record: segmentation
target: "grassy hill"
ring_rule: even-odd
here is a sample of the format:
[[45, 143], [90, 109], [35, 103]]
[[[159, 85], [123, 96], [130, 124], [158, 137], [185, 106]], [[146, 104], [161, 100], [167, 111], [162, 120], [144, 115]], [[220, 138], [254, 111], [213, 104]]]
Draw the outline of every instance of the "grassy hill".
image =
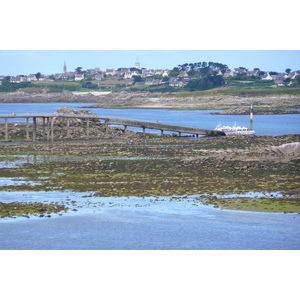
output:
[[[119, 92], [123, 90], [131, 92], [150, 92], [154, 95], [158, 93], [164, 97], [202, 97], [221, 96], [258, 97], [268, 96], [285, 95], [300, 96], [300, 86], [276, 86], [273, 81], [255, 80], [234, 80], [226, 78], [226, 84], [220, 87], [208, 90], [196, 91], [190, 92], [183, 88], [175, 88], [166, 84], [162, 85], [146, 86], [130, 86], [126, 87], [123, 81], [115, 80], [115, 86], [110, 78], [105, 85], [106, 81], [107, 80], [101, 81], [101, 91], [110, 91]], [[59, 93], [65, 91], [80, 91], [84, 92], [91, 91], [98, 91], [99, 88], [90, 89], [84, 86], [81, 82], [69, 81], [33, 81], [35, 82], [12, 83], [0, 86], [0, 92], [12, 92], [16, 91], [30, 93], [38, 93], [42, 92], [51, 93]]]

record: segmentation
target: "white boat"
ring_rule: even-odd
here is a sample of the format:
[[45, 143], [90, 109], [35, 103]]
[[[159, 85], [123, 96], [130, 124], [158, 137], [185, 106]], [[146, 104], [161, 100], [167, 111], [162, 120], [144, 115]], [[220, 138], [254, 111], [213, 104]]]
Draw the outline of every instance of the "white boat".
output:
[[248, 127], [245, 127], [237, 126], [235, 122], [234, 126], [230, 127], [231, 126], [221, 126], [221, 124], [218, 125], [215, 129], [215, 131], [220, 131], [224, 132], [226, 136], [231, 135], [254, 135], [255, 131], [247, 128]]

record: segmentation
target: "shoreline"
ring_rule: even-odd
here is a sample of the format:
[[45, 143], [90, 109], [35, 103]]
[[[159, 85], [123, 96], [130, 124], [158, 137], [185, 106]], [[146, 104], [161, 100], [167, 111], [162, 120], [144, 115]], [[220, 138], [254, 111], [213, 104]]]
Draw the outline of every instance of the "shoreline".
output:
[[[0, 93], [0, 104], [17, 103], [88, 103], [81, 108], [137, 109], [160, 109], [183, 110], [224, 110], [234, 114], [244, 114], [238, 111], [248, 109], [251, 105], [256, 110], [258, 114], [271, 114], [300, 113], [299, 111], [288, 111], [291, 110], [300, 109], [300, 96], [287, 95], [283, 96], [246, 97], [232, 96], [213, 96], [189, 97], [167, 96], [163, 94], [159, 94], [153, 95], [149, 93], [128, 93], [124, 92], [118, 93], [112, 93], [105, 95], [95, 95], [88, 93], [80, 96], [69, 92], [49, 94], [45, 93], [29, 94], [18, 92], [13, 93]], [[88, 104], [93, 102], [93, 106]]]

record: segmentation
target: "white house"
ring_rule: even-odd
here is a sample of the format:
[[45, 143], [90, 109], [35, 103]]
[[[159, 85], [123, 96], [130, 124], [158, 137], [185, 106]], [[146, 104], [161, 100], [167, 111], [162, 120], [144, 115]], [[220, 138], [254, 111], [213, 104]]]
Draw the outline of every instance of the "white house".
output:
[[80, 81], [84, 79], [84, 74], [75, 74], [75, 76], [74, 80], [76, 81]]
[[35, 75], [36, 74], [29, 74], [27, 77], [27, 81], [36, 81], [37, 79]]
[[117, 73], [115, 69], [106, 69], [105, 73], [106, 75], [110, 75], [113, 76], [117, 74], [115, 73]]
[[130, 72], [125, 72], [124, 77], [125, 78], [129, 78], [130, 79], [134, 76], [140, 76], [139, 72], [137, 71], [128, 71]]
[[164, 70], [162, 74], [163, 77], [168, 77], [171, 72], [170, 70]]
[[263, 80], [273, 80], [272, 76], [268, 73], [270, 72], [266, 72], [261, 78]]
[[10, 78], [10, 82], [13, 83], [19, 83], [23, 81], [23, 78], [20, 76], [11, 76]]
[[291, 79], [295, 79], [296, 77], [300, 75], [300, 72], [298, 71], [293, 71], [295, 72], [291, 72], [289, 75], [289, 76]]

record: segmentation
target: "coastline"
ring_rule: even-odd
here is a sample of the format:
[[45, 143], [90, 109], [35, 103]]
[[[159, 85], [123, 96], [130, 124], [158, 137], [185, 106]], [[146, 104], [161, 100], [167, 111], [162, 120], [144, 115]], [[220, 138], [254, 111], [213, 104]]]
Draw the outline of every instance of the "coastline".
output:
[[149, 93], [129, 93], [125, 92], [105, 94], [82, 93], [81, 95], [67, 91], [62, 93], [26, 93], [22, 92], [6, 93], [0, 93], [0, 103], [91, 103], [95, 105], [87, 105], [83, 108], [106, 108], [131, 109], [135, 108], [140, 109], [160, 109], [183, 110], [224, 110], [229, 112], [226, 114], [244, 114], [245, 109], [247, 109], [252, 105], [258, 114], [271, 114], [300, 113], [294, 109], [300, 109], [300, 96], [285, 95], [279, 96], [251, 97], [225, 96], [191, 97], [172, 97], [161, 94], [153, 95]]

